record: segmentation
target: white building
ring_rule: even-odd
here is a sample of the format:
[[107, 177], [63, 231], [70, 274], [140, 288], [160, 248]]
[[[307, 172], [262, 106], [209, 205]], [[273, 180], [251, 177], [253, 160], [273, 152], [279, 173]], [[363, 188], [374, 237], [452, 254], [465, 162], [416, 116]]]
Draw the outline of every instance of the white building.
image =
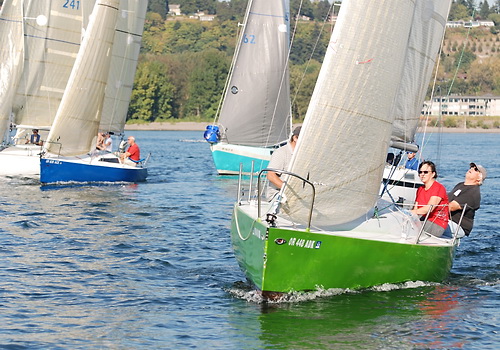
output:
[[422, 113], [424, 115], [438, 116], [439, 115], [448, 116], [500, 116], [500, 96], [483, 95], [485, 96], [449, 96], [445, 97], [435, 96], [432, 101], [425, 101]]
[[181, 15], [181, 11], [180, 6], [179, 4], [169, 4], [169, 14], [172, 15], [180, 16]]

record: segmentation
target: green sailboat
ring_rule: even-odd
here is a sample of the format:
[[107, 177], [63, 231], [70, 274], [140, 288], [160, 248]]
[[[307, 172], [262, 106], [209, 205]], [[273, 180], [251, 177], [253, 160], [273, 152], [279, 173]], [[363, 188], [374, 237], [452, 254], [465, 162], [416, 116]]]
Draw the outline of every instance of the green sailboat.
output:
[[[450, 226], [446, 237], [437, 238], [422, 232], [423, 221], [398, 205], [380, 200], [379, 190], [397, 107], [396, 100], [403, 89], [407, 98], [414, 99], [413, 106], [423, 105], [422, 84], [428, 85], [431, 73], [426, 67], [435, 60], [444, 32], [450, 1], [411, 1], [389, 0], [378, 2], [366, 0], [344, 0], [330, 42], [291, 163], [282, 176], [286, 183], [279, 194], [270, 203], [262, 197], [262, 172], [257, 179], [257, 195], [253, 196], [254, 180], [250, 179], [248, 196], [239, 195], [232, 217], [231, 238], [236, 259], [249, 280], [262, 292], [284, 292], [334, 288], [361, 288], [388, 283], [411, 281], [442, 281], [448, 276], [462, 232], [458, 226]], [[408, 77], [412, 75], [424, 74], [417, 83]]]

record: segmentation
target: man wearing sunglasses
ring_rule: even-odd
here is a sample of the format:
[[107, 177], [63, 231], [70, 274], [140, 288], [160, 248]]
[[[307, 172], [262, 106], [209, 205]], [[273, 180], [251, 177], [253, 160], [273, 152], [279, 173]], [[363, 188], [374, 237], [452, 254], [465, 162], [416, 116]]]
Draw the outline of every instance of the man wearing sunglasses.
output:
[[464, 182], [458, 183], [448, 195], [450, 201], [449, 205], [451, 213], [451, 218], [457, 225], [462, 217], [460, 225], [464, 231], [466, 236], [468, 237], [473, 227], [475, 213], [480, 207], [481, 196], [479, 187], [483, 182], [487, 175], [486, 169], [482, 166], [474, 163], [470, 163], [470, 167], [466, 173]]

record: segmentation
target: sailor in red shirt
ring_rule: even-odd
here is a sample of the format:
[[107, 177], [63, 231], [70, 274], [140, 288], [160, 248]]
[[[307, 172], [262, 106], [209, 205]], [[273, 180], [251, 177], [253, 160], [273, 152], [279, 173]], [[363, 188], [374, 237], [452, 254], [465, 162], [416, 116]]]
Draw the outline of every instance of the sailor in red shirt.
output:
[[447, 193], [445, 187], [435, 180], [437, 176], [436, 168], [434, 163], [430, 161], [423, 161], [419, 167], [419, 176], [424, 185], [418, 188], [415, 201], [415, 205], [412, 211], [414, 214], [422, 216], [424, 218], [430, 211], [427, 221], [424, 225], [424, 231], [435, 236], [440, 237], [448, 225], [449, 217], [449, 203]]
[[140, 150], [138, 146], [135, 142], [135, 138], [133, 136], [129, 136], [127, 140], [128, 140], [129, 147], [126, 152], [120, 155], [121, 161], [122, 163], [133, 166], [136, 166], [137, 163], [132, 161], [139, 161], [140, 159]]

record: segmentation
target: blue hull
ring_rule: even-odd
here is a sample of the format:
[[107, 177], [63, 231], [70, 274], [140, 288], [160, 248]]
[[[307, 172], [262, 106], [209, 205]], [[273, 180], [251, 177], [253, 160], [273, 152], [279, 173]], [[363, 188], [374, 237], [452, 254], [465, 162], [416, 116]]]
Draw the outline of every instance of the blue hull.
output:
[[235, 175], [239, 174], [240, 164], [243, 164], [243, 173], [248, 175], [252, 173], [252, 161], [253, 163], [253, 173], [257, 173], [268, 166], [271, 155], [271, 152], [275, 149], [268, 148], [264, 148], [227, 145], [220, 145], [217, 147], [212, 147], [212, 155], [218, 174], [223, 175]]
[[146, 180], [147, 174], [147, 169], [139, 167], [135, 168], [94, 164], [90, 165], [86, 164], [71, 162], [55, 159], [42, 159], [40, 161], [40, 182], [44, 184], [46, 183], [65, 182], [141, 182]]

